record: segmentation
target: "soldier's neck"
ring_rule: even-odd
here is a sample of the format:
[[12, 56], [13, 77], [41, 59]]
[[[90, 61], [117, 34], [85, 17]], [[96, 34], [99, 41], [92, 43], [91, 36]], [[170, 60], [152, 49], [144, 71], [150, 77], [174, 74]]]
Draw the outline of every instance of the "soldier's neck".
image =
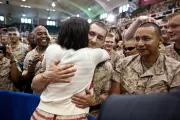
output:
[[141, 58], [141, 60], [142, 64], [146, 66], [148, 68], [152, 67], [155, 62], [156, 62], [159, 56], [159, 52], [156, 54], [155, 54], [152, 56], [147, 57], [147, 56]]
[[19, 41], [15, 42], [17, 43], [11, 43], [11, 48], [13, 49], [17, 47], [19, 43]]
[[45, 47], [37, 46], [36, 51], [37, 49], [38, 53], [41, 53], [39, 54], [44, 53], [44, 51], [45, 51], [47, 47]]

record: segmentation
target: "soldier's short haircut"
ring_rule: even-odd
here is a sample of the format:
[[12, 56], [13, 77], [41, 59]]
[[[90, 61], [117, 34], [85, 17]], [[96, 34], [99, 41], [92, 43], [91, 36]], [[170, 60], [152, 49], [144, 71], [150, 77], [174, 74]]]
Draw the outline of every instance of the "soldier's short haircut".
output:
[[151, 27], [155, 28], [155, 32], [158, 37], [161, 37], [162, 35], [160, 27], [155, 23], [153, 22], [146, 22], [142, 24], [138, 27]]

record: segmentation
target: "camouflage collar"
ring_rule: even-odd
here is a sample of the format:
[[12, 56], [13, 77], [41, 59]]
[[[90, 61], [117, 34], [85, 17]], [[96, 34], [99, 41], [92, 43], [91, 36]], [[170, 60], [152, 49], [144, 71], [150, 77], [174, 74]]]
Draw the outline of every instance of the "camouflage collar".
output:
[[5, 63], [10, 63], [10, 60], [5, 57], [3, 57], [1, 61], [0, 59], [0, 65], [7, 64]]
[[157, 60], [152, 67], [147, 70], [144, 72], [144, 71], [143, 67], [144, 68], [141, 62], [141, 57], [139, 54], [137, 57], [132, 63], [132, 69], [133, 69], [138, 73], [140, 77], [153, 76], [154, 74], [156, 75], [160, 75], [164, 74], [164, 66], [163, 68], [164, 60], [164, 56], [161, 54], [160, 54]]

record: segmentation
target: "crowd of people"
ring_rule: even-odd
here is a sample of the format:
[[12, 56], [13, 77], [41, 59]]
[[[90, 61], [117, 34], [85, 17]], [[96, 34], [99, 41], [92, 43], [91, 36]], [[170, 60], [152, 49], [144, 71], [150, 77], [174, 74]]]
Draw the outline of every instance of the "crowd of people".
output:
[[[130, 12], [121, 13], [118, 17], [119, 19], [117, 24], [121, 29], [122, 30], [127, 29], [127, 27], [137, 18], [135, 17], [142, 16], [148, 16], [158, 19], [162, 19], [163, 16], [167, 16], [169, 14], [180, 11], [180, 1], [176, 0], [164, 0], [160, 2], [155, 4], [149, 5], [142, 7], [141, 7], [138, 9], [134, 11], [133, 10], [134, 14]], [[121, 15], [123, 14], [124, 16]]]
[[126, 30], [122, 31], [116, 26], [107, 27], [106, 24], [98, 20], [88, 24], [86, 20], [82, 18], [74, 17], [68, 19], [62, 23], [57, 38], [51, 37], [46, 27], [41, 25], [35, 27], [28, 36], [26, 41], [21, 38], [19, 30], [15, 27], [4, 28], [0, 30], [0, 89], [14, 91], [23, 92], [31, 94], [37, 94], [41, 96], [40, 102], [37, 108], [34, 112], [31, 119], [34, 120], [38, 120], [43, 118], [52, 119], [65, 119], [72, 120], [76, 119], [85, 120], [88, 113], [97, 119], [101, 103], [113, 94], [143, 94], [167, 92], [176, 90], [180, 85], [180, 23], [180, 13], [177, 12], [169, 15], [158, 22], [154, 18], [146, 16], [138, 16]]

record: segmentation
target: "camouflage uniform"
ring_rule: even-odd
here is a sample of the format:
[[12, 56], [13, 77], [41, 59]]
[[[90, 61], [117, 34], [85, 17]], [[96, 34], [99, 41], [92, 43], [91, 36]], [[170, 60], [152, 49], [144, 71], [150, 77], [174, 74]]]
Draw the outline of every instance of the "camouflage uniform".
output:
[[142, 66], [140, 55], [136, 55], [124, 58], [123, 60], [119, 61], [119, 64], [117, 64], [117, 67], [113, 74], [113, 80], [120, 83], [121, 87], [122, 91], [121, 89], [122, 94], [145, 94], [157, 92], [166, 92], [175, 87], [180, 86], [180, 62], [177, 61], [162, 54], [160, 54], [157, 60], [152, 67], [148, 69], [143, 65]]
[[14, 48], [10, 45], [10, 47], [12, 51], [12, 53], [15, 58], [18, 62], [18, 64], [21, 68], [22, 70], [23, 68], [23, 63], [25, 56], [25, 55], [28, 50], [28, 45], [24, 44], [20, 42], [19, 42], [17, 46]]
[[[44, 54], [45, 53], [40, 54], [37, 50], [37, 48], [34, 49], [28, 53], [27, 54], [24, 60], [24, 64], [23, 71], [22, 75], [26, 75], [28, 71], [28, 67], [29, 63], [30, 60], [34, 60], [35, 55], [38, 55], [43, 56]], [[41, 66], [41, 62], [39, 62], [36, 64], [35, 73], [41, 68], [43, 68]], [[44, 50], [44, 52], [45, 52], [45, 51]]]
[[95, 70], [93, 80], [93, 84], [94, 92], [97, 98], [98, 99], [101, 94], [108, 93], [110, 90], [110, 85], [109, 87], [110, 83], [109, 83], [111, 80], [113, 71], [111, 63], [108, 61], [104, 62], [99, 64], [98, 65]]
[[[110, 91], [111, 85], [111, 80], [113, 72], [113, 69], [111, 64], [110, 61], [105, 61], [107, 62], [103, 62], [99, 64], [98, 64], [95, 70], [93, 80], [93, 85], [94, 93], [96, 97], [96, 101], [97, 103], [101, 103], [100, 96], [100, 95], [105, 94], [107, 94], [107, 96]], [[91, 107], [91, 109], [90, 114], [94, 117], [96, 118], [99, 113], [99, 107], [97, 106], [93, 106], [95, 107]]]
[[10, 76], [11, 68], [10, 60], [5, 57], [1, 60], [0, 61], [0, 90], [5, 90], [18, 91], [18, 90], [15, 86], [13, 82], [13, 81], [10, 80]]
[[110, 52], [111, 63], [113, 68], [114, 69], [117, 62], [120, 58], [120, 56], [116, 51], [112, 50]]
[[125, 56], [123, 52], [123, 50], [119, 50], [121, 51], [116, 51], [119, 55], [121, 59], [124, 58], [125, 58]]
[[163, 48], [165, 49], [162, 49], [159, 51], [169, 57], [176, 59], [174, 60], [180, 61], [180, 55], [178, 55], [176, 51], [174, 49], [174, 44], [172, 44], [166, 47]]
[[15, 55], [16, 60], [20, 61], [23, 60], [24, 60], [25, 54], [27, 50], [28, 52], [28, 45], [24, 44], [20, 42], [19, 42], [17, 46], [14, 48], [13, 49], [10, 44], [10, 47], [12, 51], [14, 57]]

